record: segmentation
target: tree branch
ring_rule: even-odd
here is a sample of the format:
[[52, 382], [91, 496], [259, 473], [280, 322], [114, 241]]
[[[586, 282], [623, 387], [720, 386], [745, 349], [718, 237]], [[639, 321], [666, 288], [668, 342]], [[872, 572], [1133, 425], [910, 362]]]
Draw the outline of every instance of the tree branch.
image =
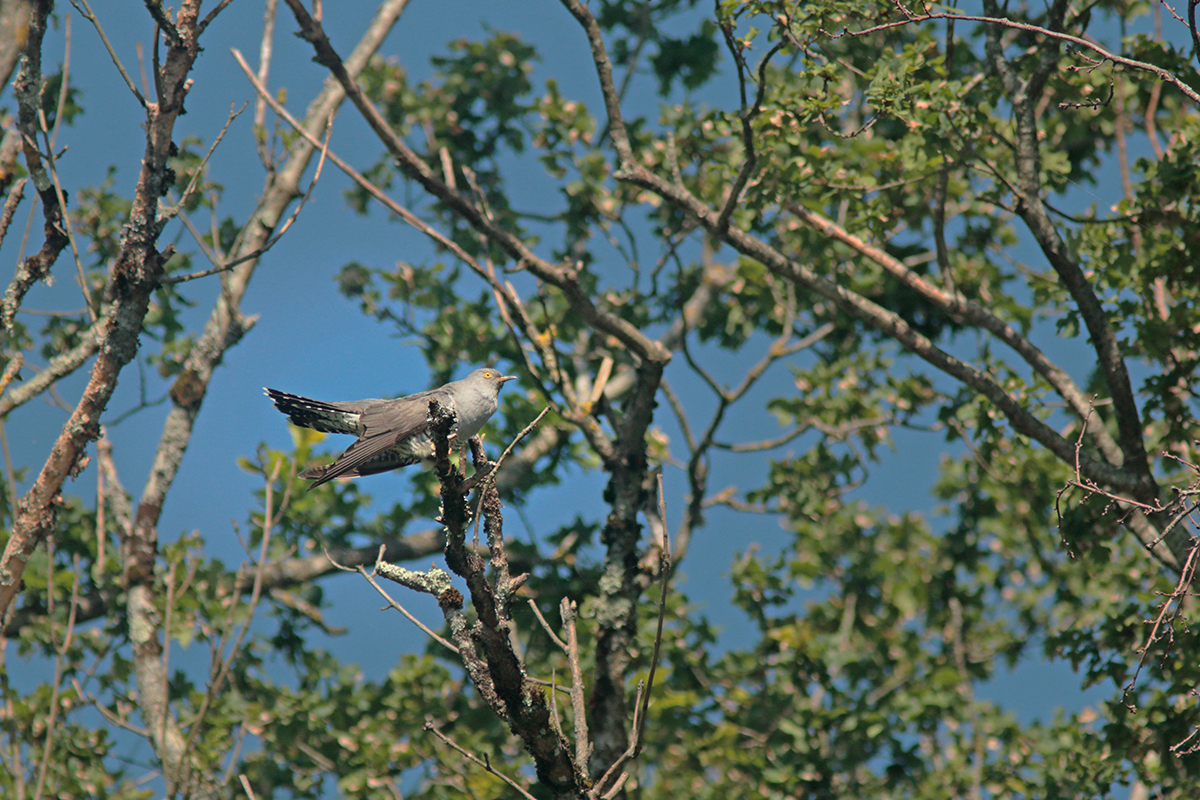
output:
[[[557, 797], [580, 797], [586, 788], [587, 776], [574, 768], [567, 740], [554, 728], [545, 691], [528, 679], [521, 660], [512, 647], [511, 605], [526, 576], [510, 576], [502, 531], [501, 505], [495, 485], [489, 481], [481, 483], [483, 523], [491, 556], [492, 580], [485, 577], [483, 560], [466, 546], [466, 534], [472, 520], [464, 488], [465, 477], [450, 461], [449, 435], [456, 418], [434, 398], [430, 402], [431, 434], [434, 442], [436, 471], [441, 485], [442, 522], [446, 527], [446, 562], [450, 569], [465, 580], [478, 621], [468, 630], [457, 607], [462, 603], [455, 590], [449, 588], [438, 601], [450, 618], [452, 635], [474, 684], [496, 714], [505, 720], [533, 757], [538, 777]], [[477, 438], [470, 441], [476, 473], [487, 473], [491, 467]]]
[[[11, 336], [15, 315], [25, 295], [33, 284], [49, 275], [50, 269], [68, 243], [63, 217], [64, 211], [60, 204], [51, 178], [36, 145], [40, 128], [39, 115], [44, 84], [41, 69], [41, 50], [48, 17], [53, 7], [53, 0], [39, 0], [34, 5], [29, 23], [25, 48], [13, 87], [18, 104], [18, 124], [26, 166], [42, 204], [44, 240], [39, 252], [21, 261], [0, 305], [0, 330]], [[0, 614], [6, 604], [0, 587]], [[4, 574], [0, 570], [0, 586], [5, 582]]]
[[[1159, 489], [1151, 473], [1143, 441], [1144, 432], [1130, 380], [1116, 335], [1109, 323], [1103, 307], [1084, 273], [1082, 266], [1071, 254], [1053, 222], [1041, 198], [1041, 162], [1037, 112], [1038, 102], [1046, 80], [1045, 70], [1038, 71], [1026, 81], [1019, 79], [1007, 63], [998, 42], [989, 39], [985, 50], [993, 66], [999, 73], [1008, 75], [1004, 82], [1016, 122], [1015, 151], [1017, 211], [1038, 243], [1043, 253], [1074, 301], [1087, 329], [1112, 401], [1122, 458], [1108, 457], [1111, 463], [1121, 465], [1137, 484], [1130, 486], [1141, 500], [1157, 499]], [[1043, 53], [1042, 65], [1058, 54], [1056, 44]], [[1065, 2], [1055, 5], [1058, 20], [1065, 12]], [[984, 8], [995, 8], [994, 0], [987, 0]]]
[[[35, 483], [20, 500], [14, 521], [13, 533], [0, 560], [0, 618], [7, 609], [20, 586], [22, 572], [31, 555], [55, 524], [56, 504], [64, 480], [82, 470], [85, 447], [100, 435], [99, 419], [113, 393], [120, 372], [138, 353], [138, 339], [151, 295], [169, 252], [160, 254], [154, 244], [161, 230], [156, 220], [157, 200], [171, 181], [168, 165], [175, 119], [182, 110], [187, 88], [186, 77], [200, 48], [194, 38], [180, 46], [171, 48], [163, 67], [163, 102], [151, 106], [147, 115], [147, 144], [125, 234], [109, 282], [113, 299], [110, 312], [99, 334], [99, 352], [84, 394], [63, 429]], [[46, 209], [57, 207], [54, 188], [45, 173], [35, 149], [27, 138], [26, 156]], [[31, 26], [30, 44], [25, 62], [40, 87], [40, 75], [35, 75], [45, 18]], [[20, 91], [23, 117], [35, 112], [24, 104], [36, 101], [39, 91], [28, 86]], [[179, 12], [185, 17], [195, 9], [187, 4]], [[148, 575], [144, 562], [134, 573]], [[39, 173], [46, 187], [39, 186]]]
[[[173, 383], [169, 392], [172, 402], [138, 506], [138, 522], [148, 530], [156, 528], [160, 513], [191, 439], [194, 426], [214, 372], [228, 350], [237, 343], [254, 322], [241, 314], [240, 305], [258, 264], [257, 255], [272, 238], [272, 233], [284, 217], [287, 208], [299, 195], [303, 174], [319, 146], [302, 137], [292, 143], [285, 165], [273, 175], [265, 190], [256, 212], [243, 226], [229, 260], [235, 263], [244, 258], [251, 257], [221, 277], [222, 288], [200, 338], [192, 348], [182, 370]], [[408, 0], [391, 0], [382, 5], [352, 55], [349, 68], [358, 74], [383, 42]], [[309, 107], [304, 126], [315, 142], [345, 97], [336, 82], [328, 80]]]
[[[937, 347], [931, 340], [913, 329], [896, 314], [819, 274], [747, 232], [733, 227], [721, 232], [718, 214], [680, 185], [651, 172], [635, 160], [622, 158], [622, 167], [616, 173], [618, 179], [653, 192], [677, 208], [693, 217], [714, 237], [718, 237], [739, 252], [761, 263], [772, 272], [833, 303], [839, 308], [890, 338], [940, 371], [957, 379], [993, 403], [1017, 432], [1043, 445], [1066, 464], [1076, 463], [1075, 445], [1045, 423], [1004, 390], [994, 377]], [[1082, 470], [1089, 478], [1119, 489], [1146, 488], [1147, 472], [1136, 465], [1117, 466], [1085, 452], [1078, 455]], [[607, 59], [601, 42], [593, 40], [593, 59], [607, 105], [615, 104], [615, 96], [611, 81], [605, 81]], [[563, 0], [590, 33], [598, 30], [588, 11], [571, 0]], [[1171, 552], [1176, 564], [1182, 564], [1187, 552], [1179, 549], [1180, 542], [1171, 541]], [[1022, 345], [1029, 357], [1035, 357], [1035, 353]]]
[[58, 380], [73, 373], [88, 359], [96, 353], [99, 347], [99, 330], [108, 322], [106, 317], [96, 322], [81, 335], [80, 340], [73, 348], [54, 357], [45, 367], [28, 380], [14, 387], [0, 396], [0, 418], [7, 416], [12, 410], [35, 398], [56, 384]]
[[568, 266], [555, 266], [537, 256], [517, 237], [497, 224], [486, 212], [472, 203], [456, 189], [443, 182], [429, 166], [417, 156], [395, 132], [357, 85], [328, 40], [320, 23], [310, 16], [299, 0], [286, 0], [300, 26], [299, 35], [313, 45], [316, 61], [327, 68], [339, 82], [372, 130], [404, 173], [445, 204], [475, 229], [506, 252], [516, 263], [561, 291], [577, 314], [592, 327], [614, 336], [641, 359], [666, 364], [671, 355], [630, 323], [618, 316], [597, 307], [579, 282], [576, 269]]
[[1051, 38], [1071, 43], [1094, 52], [1113, 63], [1153, 74], [1163, 81], [1176, 87], [1200, 108], [1200, 92], [1190, 86], [1162, 67], [1128, 58], [1112, 53], [1096, 43], [1083, 38], [1035, 25], [1001, 17], [968, 15], [955, 13], [939, 13], [916, 15], [900, 7], [907, 18], [855, 31], [844, 29], [840, 34], [829, 34], [835, 38], [846, 36], [858, 37], [889, 29], [927, 21], [947, 19], [981, 22], [992, 25], [1041, 34]]

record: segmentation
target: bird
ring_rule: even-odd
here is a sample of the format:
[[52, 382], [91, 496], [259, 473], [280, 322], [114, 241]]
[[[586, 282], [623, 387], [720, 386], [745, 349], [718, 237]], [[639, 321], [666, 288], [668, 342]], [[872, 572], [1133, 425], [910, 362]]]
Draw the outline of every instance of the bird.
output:
[[476, 435], [498, 408], [498, 394], [503, 384], [517, 377], [504, 375], [497, 369], [485, 367], [473, 371], [466, 377], [431, 390], [393, 399], [373, 399], [331, 402], [315, 400], [265, 387], [264, 391], [279, 411], [287, 415], [293, 424], [322, 432], [352, 434], [358, 437], [332, 464], [311, 466], [300, 473], [301, 478], [312, 480], [309, 491], [337, 477], [357, 477], [387, 472], [434, 458], [429, 402], [435, 397], [441, 406], [454, 413], [457, 421], [450, 433], [456, 442], [463, 442]]

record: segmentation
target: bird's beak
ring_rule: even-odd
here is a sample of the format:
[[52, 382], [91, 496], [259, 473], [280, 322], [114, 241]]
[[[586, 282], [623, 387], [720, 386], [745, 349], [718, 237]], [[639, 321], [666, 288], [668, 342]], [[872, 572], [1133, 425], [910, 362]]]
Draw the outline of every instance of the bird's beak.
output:
[[499, 379], [499, 383], [502, 384], [508, 381], [515, 380], [519, 376], [503, 376]]

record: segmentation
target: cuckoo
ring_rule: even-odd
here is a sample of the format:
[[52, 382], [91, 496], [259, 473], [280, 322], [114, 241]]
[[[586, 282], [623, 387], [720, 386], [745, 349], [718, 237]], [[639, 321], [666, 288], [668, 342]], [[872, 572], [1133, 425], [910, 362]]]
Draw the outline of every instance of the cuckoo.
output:
[[332, 464], [311, 466], [300, 473], [300, 477], [313, 481], [309, 490], [338, 477], [357, 477], [389, 471], [434, 458], [429, 402], [433, 399], [456, 416], [457, 423], [451, 430], [453, 441], [461, 443], [476, 435], [497, 409], [499, 390], [504, 383], [515, 378], [491, 367], [474, 370], [465, 378], [431, 390], [391, 400], [371, 399], [356, 401], [325, 402], [266, 388], [265, 392], [277, 408], [296, 425], [328, 433], [354, 434], [358, 437]]

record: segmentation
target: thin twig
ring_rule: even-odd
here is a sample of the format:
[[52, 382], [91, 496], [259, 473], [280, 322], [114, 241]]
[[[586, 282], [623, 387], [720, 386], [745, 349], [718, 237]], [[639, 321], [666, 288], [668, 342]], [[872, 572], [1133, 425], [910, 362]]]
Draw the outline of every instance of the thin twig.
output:
[[468, 492], [484, 479], [490, 478], [494, 481], [495, 477], [504, 461], [511, 452], [538, 424], [550, 410], [550, 406], [546, 406], [533, 421], [518, 433], [503, 452], [500, 457], [485, 474], [477, 474], [463, 482], [462, 491]]
[[528, 800], [536, 800], [533, 795], [507, 776], [493, 768], [486, 757], [482, 759], [467, 751], [451, 740], [435, 727], [431, 719], [427, 719], [424, 729], [432, 733], [445, 744], [487, 772], [501, 779]]
[[575, 743], [576, 747], [575, 760], [576, 768], [582, 775], [587, 773], [592, 750], [591, 743], [589, 739], [581, 661], [576, 623], [577, 615], [577, 605], [572, 601], [563, 597], [560, 606], [560, 615], [567, 633], [566, 652], [572, 676], [571, 696], [574, 718]]
[[[184, 750], [189, 752], [203, 727], [200, 723], [205, 717], [214, 700], [221, 695], [222, 688], [232, 669], [233, 662], [241, 650], [244, 639], [250, 627], [262, 595], [269, 545], [276, 522], [280, 518], [290, 502], [291, 496], [290, 482], [285, 482], [284, 494], [277, 510], [275, 504], [274, 488], [284, 462], [279, 460], [266, 480], [264, 490], [264, 511], [261, 528], [261, 542], [254, 569], [254, 582], [250, 598], [246, 606], [245, 618], [239, 627], [237, 635], [225, 656], [217, 658], [203, 699], [190, 727]], [[237, 604], [237, 596], [235, 592], [230, 608], [230, 624]], [[190, 770], [192, 765], [189, 761], [186, 767]], [[227, 625], [226, 630], [232, 629], [233, 625]], [[224, 648], [224, 641], [219, 646]]]
[[60, 222], [69, 242], [86, 308], [93, 324], [98, 320], [99, 312], [96, 306], [98, 301], [91, 297], [82, 261], [67, 206], [66, 197], [61, 185], [57, 168], [57, 159], [54, 153], [55, 141], [62, 122], [69, 84], [69, 73], [71, 46], [71, 19], [68, 14], [65, 23], [65, 43], [60, 90], [56, 105], [54, 130], [51, 134], [43, 109], [38, 109], [38, 117], [40, 124], [40, 130], [46, 149], [45, 156], [54, 191], [59, 207], [62, 211]]
[[249, 800], [256, 800], [254, 793], [250, 785], [249, 780], [244, 773], [238, 776], [240, 785], [241, 785]]
[[[232, 261], [207, 269], [181, 276], [165, 277], [161, 282], [165, 284], [173, 284], [193, 280], [228, 271], [244, 263], [259, 257], [271, 249], [282, 237], [296, 220], [317, 185], [327, 154], [332, 131], [332, 118], [326, 127], [326, 135], [323, 143], [314, 141], [315, 145], [320, 148], [320, 157], [311, 182], [299, 202], [280, 228], [259, 248]], [[179, 206], [183, 206], [181, 200]]]
[[527, 601], [531, 609], [554, 644], [555, 644], [566, 653], [568, 652], [568, 645], [557, 636], [541, 612], [534, 599], [530, 598]]
[[191, 178], [176, 204], [160, 211], [160, 218], [163, 223], [174, 218], [183, 207], [194, 190], [205, 167], [227, 132], [232, 123], [244, 110], [248, 103], [244, 102], [241, 108], [235, 110], [232, 104], [226, 121], [201, 161], [194, 170]]
[[823, 31], [834, 39], [849, 36], [856, 37], [911, 24], [942, 19], [950, 19], [980, 22], [1035, 33], [1074, 44], [1092, 51], [1112, 62], [1138, 70], [1149, 72], [1177, 88], [1200, 107], [1200, 93], [1165, 69], [1149, 63], [1139, 61], [1114, 54], [1092, 41], [1032, 24], [1020, 22], [1011, 19], [950, 13], [914, 14], [900, 7], [907, 18], [855, 31], [844, 29], [838, 34]]
[[141, 107], [145, 109], [147, 105], [146, 99], [136, 86], [115, 51], [87, 0], [70, 0], [72, 4], [80, 14], [94, 26], [112, 61], [117, 68], [121, 76]]
[[[362, 565], [352, 568], [346, 567], [336, 562], [326, 550], [325, 555], [330, 564], [342, 571], [356, 571], [366, 579], [387, 602], [389, 606], [397, 610], [431, 638], [456, 654], [460, 652], [459, 648], [433, 631], [394, 600], [390, 596], [377, 582], [374, 578], [378, 568], [369, 573]], [[376, 566], [383, 560], [383, 555], [386, 549], [386, 545], [380, 545]]]

